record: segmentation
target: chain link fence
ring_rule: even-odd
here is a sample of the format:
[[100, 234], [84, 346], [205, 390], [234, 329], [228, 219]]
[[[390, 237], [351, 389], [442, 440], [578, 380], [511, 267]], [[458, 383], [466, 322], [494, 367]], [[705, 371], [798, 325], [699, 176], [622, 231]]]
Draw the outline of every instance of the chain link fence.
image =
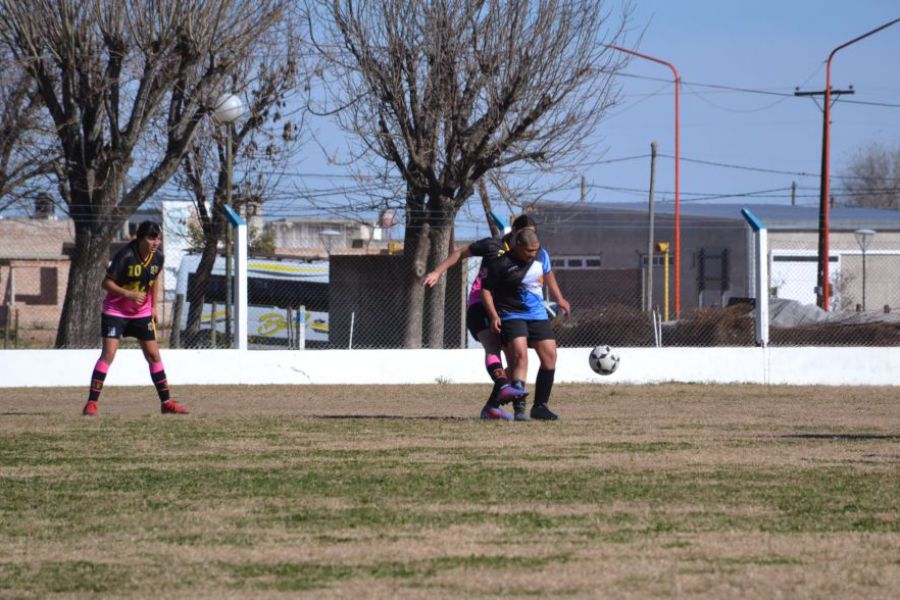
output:
[[[573, 311], [569, 318], [554, 318], [559, 346], [748, 346], [756, 344], [752, 307], [756, 303], [751, 234], [741, 221], [686, 220], [682, 223], [680, 261], [675, 258], [671, 220], [660, 217], [651, 243], [645, 217], [617, 215], [592, 226], [538, 214], [539, 236], [551, 256], [554, 274]], [[249, 344], [257, 349], [402, 348], [409, 305], [403, 277], [402, 244], [369, 225], [351, 221], [296, 221], [291, 223], [269, 222], [259, 227], [274, 234], [275, 255], [249, 257]], [[770, 345], [897, 345], [900, 341], [900, 231], [843, 229], [832, 230], [829, 268], [831, 300], [827, 313], [816, 306], [817, 234], [809, 226], [804, 230], [780, 228], [769, 229], [769, 267]], [[53, 348], [66, 291], [75, 230], [69, 220], [0, 218], [0, 348]], [[189, 323], [191, 297], [200, 257], [187, 251], [171, 252], [166, 245], [165, 299], [157, 332], [163, 348], [230, 347], [233, 330], [227, 323], [234, 314], [227, 304], [229, 273], [223, 256], [218, 257], [203, 290], [204, 304], [197, 323]], [[443, 321], [443, 347], [452, 348], [477, 346], [465, 329], [466, 295], [478, 269], [479, 259], [448, 271]], [[110, 253], [129, 241], [125, 231]], [[174, 237], [163, 242], [174, 247]], [[122, 347], [136, 346], [130, 339]]]

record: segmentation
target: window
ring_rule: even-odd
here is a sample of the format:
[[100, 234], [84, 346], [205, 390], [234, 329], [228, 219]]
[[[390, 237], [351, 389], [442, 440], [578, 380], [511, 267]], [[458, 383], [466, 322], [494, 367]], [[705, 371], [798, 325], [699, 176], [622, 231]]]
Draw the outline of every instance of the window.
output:
[[[663, 267], [665, 263], [665, 255], [662, 253], [654, 253], [653, 258], [653, 267]], [[646, 269], [647, 263], [647, 255], [643, 254], [641, 257], [641, 267]], [[674, 254], [670, 252], [669, 257], [669, 264], [671, 267], [674, 263]]]
[[602, 258], [599, 256], [564, 256], [551, 259], [551, 267], [562, 270], [573, 270], [600, 269], [602, 266]]

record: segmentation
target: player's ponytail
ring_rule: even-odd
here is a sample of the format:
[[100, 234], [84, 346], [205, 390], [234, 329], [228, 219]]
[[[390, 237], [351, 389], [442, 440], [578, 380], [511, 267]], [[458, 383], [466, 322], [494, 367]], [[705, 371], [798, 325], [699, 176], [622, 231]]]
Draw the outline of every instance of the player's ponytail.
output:
[[532, 228], [536, 229], [536, 223], [532, 216], [528, 214], [522, 214], [514, 219], [512, 226], [512, 231], [517, 231], [526, 228]]

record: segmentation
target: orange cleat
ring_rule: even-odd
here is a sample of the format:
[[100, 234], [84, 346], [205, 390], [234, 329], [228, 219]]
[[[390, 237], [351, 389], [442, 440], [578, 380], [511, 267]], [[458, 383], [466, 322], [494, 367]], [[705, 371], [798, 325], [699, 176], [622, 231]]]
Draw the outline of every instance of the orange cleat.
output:
[[98, 404], [96, 401], [88, 401], [85, 405], [82, 412], [83, 416], [97, 416], [99, 411]]
[[161, 403], [161, 414], [190, 414], [190, 411], [185, 407], [173, 400], [168, 400], [168, 401]]

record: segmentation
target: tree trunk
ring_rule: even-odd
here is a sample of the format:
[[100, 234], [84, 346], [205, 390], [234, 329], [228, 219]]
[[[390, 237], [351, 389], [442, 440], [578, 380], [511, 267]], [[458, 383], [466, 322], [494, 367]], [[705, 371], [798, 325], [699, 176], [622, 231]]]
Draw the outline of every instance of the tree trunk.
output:
[[[204, 236], [204, 245], [199, 264], [193, 276], [193, 285], [189, 287], [189, 293], [188, 297], [189, 309], [185, 337], [188, 347], [203, 347], [205, 341], [200, 339], [202, 312], [209, 280], [218, 254], [218, 246], [223, 224], [221, 216], [222, 212], [219, 207], [214, 207], [212, 213], [212, 224], [208, 226]], [[211, 323], [212, 328], [216, 325]]]
[[70, 265], [66, 293], [58, 328], [56, 343], [56, 348], [96, 348], [100, 333], [100, 316], [104, 294], [102, 284], [110, 258], [109, 250], [117, 225], [113, 224], [99, 225], [94, 221], [77, 220], [75, 224], [75, 246]]
[[[425, 345], [429, 348], [443, 348], [444, 344], [445, 307], [446, 300], [447, 276], [440, 278], [436, 285], [430, 289], [426, 297], [426, 307], [424, 312], [427, 317], [425, 324]], [[433, 269], [449, 256], [449, 247], [452, 228], [453, 218], [449, 219], [442, 219], [442, 223], [432, 226], [430, 230], [430, 243], [428, 269]]]
[[424, 211], [418, 211], [410, 210], [408, 218], [405, 233], [403, 268], [404, 276], [404, 284], [407, 290], [406, 315], [404, 334], [404, 348], [422, 348], [422, 340], [425, 290], [420, 280], [426, 273], [430, 244], [429, 234], [430, 225]]

